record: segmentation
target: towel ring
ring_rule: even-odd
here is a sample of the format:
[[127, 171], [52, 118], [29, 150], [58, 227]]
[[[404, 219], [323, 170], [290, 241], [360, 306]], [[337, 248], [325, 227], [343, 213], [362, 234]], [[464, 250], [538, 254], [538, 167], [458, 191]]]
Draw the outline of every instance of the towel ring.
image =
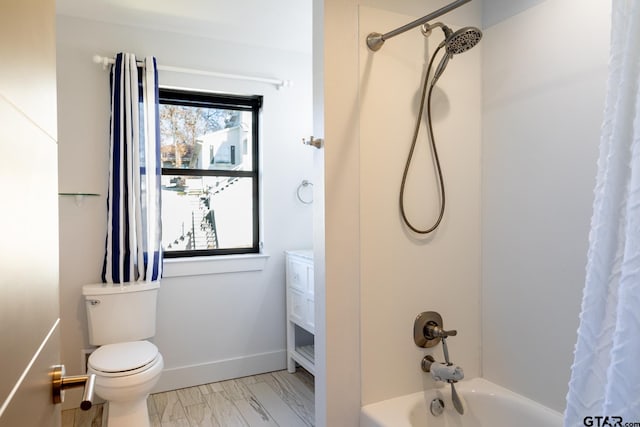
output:
[[313, 202], [313, 194], [310, 200], [305, 200], [301, 195], [301, 191], [303, 187], [313, 186], [313, 183], [307, 180], [303, 180], [299, 186], [297, 188], [296, 194], [299, 201], [304, 204], [312, 204]]

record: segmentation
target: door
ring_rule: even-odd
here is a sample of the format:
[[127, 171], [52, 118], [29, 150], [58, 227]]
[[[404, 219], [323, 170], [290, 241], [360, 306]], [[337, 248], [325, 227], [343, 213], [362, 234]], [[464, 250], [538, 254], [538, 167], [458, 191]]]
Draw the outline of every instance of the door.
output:
[[0, 138], [0, 359], [0, 427], [47, 427], [60, 425], [60, 405], [52, 404], [50, 368], [60, 362], [58, 283], [58, 218], [55, 47], [55, 0], [2, 0], [2, 10], [0, 14]]

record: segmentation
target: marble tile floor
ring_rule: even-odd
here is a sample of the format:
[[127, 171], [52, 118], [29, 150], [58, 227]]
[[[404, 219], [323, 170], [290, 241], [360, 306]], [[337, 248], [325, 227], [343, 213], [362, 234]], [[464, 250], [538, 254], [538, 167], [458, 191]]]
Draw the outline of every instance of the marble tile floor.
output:
[[[176, 390], [151, 395], [147, 401], [150, 415], [151, 427], [311, 427], [315, 426], [314, 407], [314, 377], [300, 367], [295, 374], [290, 374], [286, 371], [279, 371]], [[88, 411], [76, 409], [62, 411], [62, 427], [99, 427], [106, 426], [106, 415], [108, 409], [101, 404], [97, 404]]]

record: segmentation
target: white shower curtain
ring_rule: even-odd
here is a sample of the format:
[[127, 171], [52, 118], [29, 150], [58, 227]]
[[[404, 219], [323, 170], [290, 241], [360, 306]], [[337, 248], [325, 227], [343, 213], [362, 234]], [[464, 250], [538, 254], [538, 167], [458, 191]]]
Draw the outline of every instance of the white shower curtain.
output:
[[[640, 82], [640, 0], [614, 0], [612, 4], [612, 25], [608, 88], [600, 146], [600, 152], [585, 285], [578, 334], [564, 420], [564, 427], [592, 425], [623, 425], [640, 421]], [[609, 417], [606, 424], [604, 418], [597, 424], [596, 416]]]

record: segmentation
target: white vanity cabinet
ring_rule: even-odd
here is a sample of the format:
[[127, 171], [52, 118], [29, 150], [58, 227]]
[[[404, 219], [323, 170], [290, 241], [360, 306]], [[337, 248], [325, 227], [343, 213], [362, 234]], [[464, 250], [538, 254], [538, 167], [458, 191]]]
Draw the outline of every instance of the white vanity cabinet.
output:
[[314, 277], [313, 250], [292, 250], [285, 252], [286, 264], [286, 296], [287, 318], [287, 367], [289, 372], [295, 372], [296, 362], [315, 376], [314, 351], [315, 314], [314, 307]]

